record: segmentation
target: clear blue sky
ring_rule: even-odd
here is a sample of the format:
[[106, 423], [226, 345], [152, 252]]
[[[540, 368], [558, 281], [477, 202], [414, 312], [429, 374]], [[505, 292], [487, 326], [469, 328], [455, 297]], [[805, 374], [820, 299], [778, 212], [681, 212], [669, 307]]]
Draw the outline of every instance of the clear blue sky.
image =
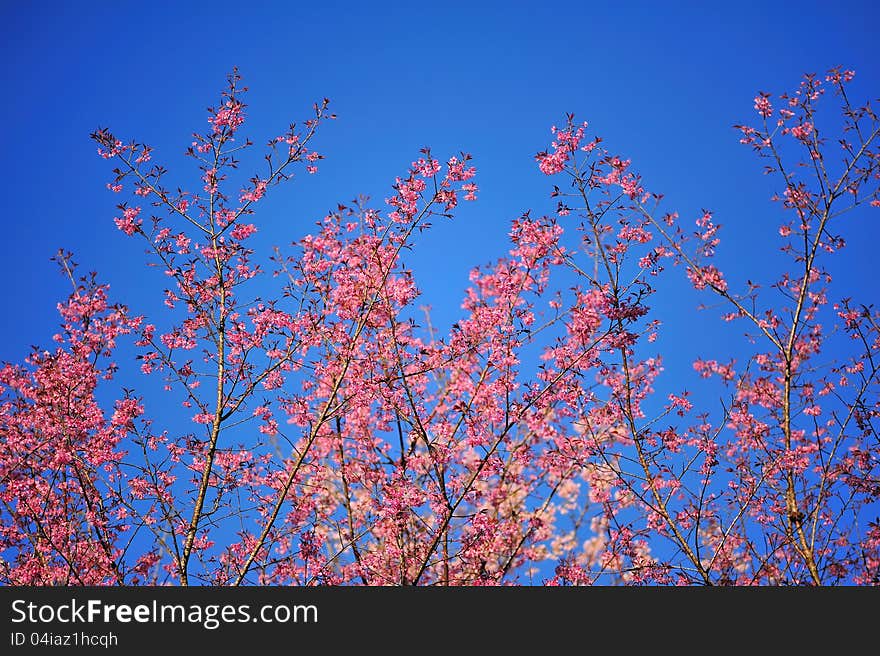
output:
[[[248, 133], [259, 144], [293, 119], [305, 117], [313, 100], [328, 96], [340, 120], [327, 126], [316, 144], [327, 156], [319, 173], [282, 189], [261, 207], [261, 246], [286, 243], [303, 235], [327, 209], [364, 192], [381, 204], [392, 182], [427, 144], [442, 158], [463, 149], [473, 153], [479, 171], [480, 201], [465, 206], [455, 222], [438, 224], [408, 261], [442, 325], [454, 322], [470, 266], [503, 255], [509, 221], [531, 207], [537, 214], [550, 211], [549, 181], [538, 173], [532, 157], [549, 143], [548, 127], [570, 111], [587, 120], [613, 150], [632, 159], [649, 189], [666, 193], [666, 207], [692, 219], [705, 206], [725, 225], [720, 261], [757, 279], [769, 277], [777, 216], [758, 163], [730, 125], [753, 118], [752, 99], [758, 89], [777, 92], [793, 88], [804, 71], [823, 71], [837, 63], [856, 69], [855, 98], [877, 97], [880, 87], [875, 29], [880, 15], [874, 2], [639, 3], [545, 2], [390, 3], [366, 2], [218, 2], [3, 3], [0, 12], [3, 99], [0, 108], [3, 239], [0, 243], [0, 274], [5, 321], [0, 324], [0, 360], [20, 361], [31, 344], [47, 344], [58, 323], [55, 305], [69, 290], [48, 259], [60, 246], [74, 251], [80, 264], [111, 284], [114, 297], [147, 314], [160, 306], [163, 278], [143, 267], [142, 246], [116, 230], [112, 222], [117, 198], [105, 190], [109, 169], [87, 136], [99, 125], [150, 144], [178, 181], [191, 183], [193, 171], [181, 155], [192, 131], [206, 127], [204, 108], [214, 101], [230, 68], [237, 64], [251, 89]], [[691, 356], [718, 350], [718, 333], [692, 330], [691, 310], [701, 298], [683, 291], [663, 311], [666, 329], [658, 349], [673, 353], [667, 368], [688, 372]], [[876, 215], [859, 214], [843, 233], [852, 239], [839, 271], [842, 281], [867, 302], [878, 300], [871, 254], [880, 236]]]

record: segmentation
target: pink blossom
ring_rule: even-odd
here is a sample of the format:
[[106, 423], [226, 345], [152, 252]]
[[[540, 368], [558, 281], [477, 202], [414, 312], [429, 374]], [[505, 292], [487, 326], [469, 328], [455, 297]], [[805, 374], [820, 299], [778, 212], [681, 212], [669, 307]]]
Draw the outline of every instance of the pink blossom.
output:
[[768, 94], [760, 93], [754, 100], [754, 107], [758, 114], [765, 118], [772, 116], [772, 108]]
[[257, 232], [256, 226], [252, 224], [239, 224], [229, 233], [233, 238], [240, 241], [243, 241]]
[[142, 222], [138, 217], [140, 213], [141, 209], [138, 207], [134, 208], [124, 208], [122, 217], [114, 219], [116, 226], [127, 235], [130, 236], [140, 229]]

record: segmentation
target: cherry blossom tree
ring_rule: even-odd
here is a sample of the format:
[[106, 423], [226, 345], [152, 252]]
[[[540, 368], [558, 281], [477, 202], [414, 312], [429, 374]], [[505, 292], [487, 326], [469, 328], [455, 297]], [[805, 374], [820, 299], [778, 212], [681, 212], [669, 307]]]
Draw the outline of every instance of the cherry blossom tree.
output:
[[[246, 584], [485, 585], [510, 584], [877, 584], [880, 578], [879, 314], [857, 295], [830, 297], [834, 255], [846, 246], [839, 232], [854, 211], [880, 206], [880, 123], [869, 105], [853, 105], [846, 92], [854, 73], [835, 68], [824, 76], [807, 75], [793, 94], [756, 97], [757, 126], [736, 126], [777, 183], [778, 237], [789, 266], [774, 279], [736, 288], [713, 262], [721, 227], [708, 210], [691, 222], [666, 209], [626, 159], [615, 155], [570, 114], [535, 162], [552, 180], [553, 213], [535, 218], [529, 211], [511, 223], [507, 253], [493, 264], [473, 269], [457, 322], [446, 335], [436, 330], [403, 255], [437, 219], [452, 218], [460, 202], [477, 200], [476, 170], [467, 154], [438, 158], [426, 148], [395, 183], [383, 209], [364, 200], [339, 206], [288, 247], [260, 254], [251, 245], [259, 202], [280, 184], [316, 171], [322, 156], [312, 148], [320, 125], [334, 117], [323, 100], [310, 117], [267, 141], [264, 167], [249, 178], [238, 169], [254, 144], [241, 136], [247, 109], [237, 72], [187, 150], [200, 174], [188, 187], [153, 162], [151, 148], [100, 129], [92, 135], [101, 156], [116, 165], [108, 188], [129, 198], [118, 205], [117, 228], [146, 247], [166, 309], [154, 317], [112, 302], [108, 286], [78, 272], [69, 252], [55, 258], [72, 285], [53, 350], [35, 349], [24, 363], [0, 368], [0, 582], [25, 585]], [[745, 330], [746, 361], [730, 361], [724, 348], [693, 363], [698, 382], [722, 390], [722, 402], [696, 408], [692, 391], [668, 388], [655, 342], [663, 317], [658, 281], [679, 274], [722, 310], [718, 334], [734, 340]], [[165, 399], [148, 397], [144, 375], [162, 382]]]

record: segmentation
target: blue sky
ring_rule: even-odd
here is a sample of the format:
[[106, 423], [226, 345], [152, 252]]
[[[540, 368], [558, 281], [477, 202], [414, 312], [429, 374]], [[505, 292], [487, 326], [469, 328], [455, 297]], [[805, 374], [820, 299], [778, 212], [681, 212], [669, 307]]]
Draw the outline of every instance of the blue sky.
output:
[[[570, 111], [587, 120], [610, 149], [632, 159], [649, 189], [666, 193], [665, 207], [691, 219], [708, 207], [725, 226], [719, 262], [758, 280], [771, 278], [778, 213], [767, 200], [771, 186], [730, 125], [753, 119], [752, 99], [758, 89], [779, 92], [795, 87], [803, 71], [823, 71], [838, 63], [857, 70], [854, 98], [868, 98], [880, 88], [880, 71], [873, 37], [880, 13], [871, 2], [692, 3], [490, 2], [449, 3], [219, 2], [5, 3], [0, 10], [3, 100], [0, 110], [0, 177], [3, 181], [0, 269], [5, 320], [0, 327], [0, 360], [20, 361], [32, 344], [47, 344], [58, 323], [55, 305], [69, 291], [49, 259], [60, 246], [73, 251], [84, 270], [97, 270], [116, 298], [147, 314], [160, 307], [162, 278], [143, 266], [142, 246], [114, 229], [116, 198], [104, 189], [110, 171], [87, 136], [99, 125], [151, 144], [176, 181], [191, 183], [194, 171], [181, 155], [192, 131], [205, 129], [205, 107], [214, 101], [228, 71], [237, 64], [250, 88], [248, 133], [259, 144], [293, 119], [306, 117], [312, 101], [328, 96], [339, 119], [321, 132], [317, 148], [327, 156], [318, 175], [298, 180], [260, 205], [261, 246], [288, 243], [309, 231], [314, 221], [339, 202], [367, 193], [380, 206], [393, 181], [427, 144], [442, 158], [466, 149], [479, 167], [480, 202], [464, 206], [454, 222], [438, 222], [408, 261], [441, 326], [454, 322], [469, 268], [504, 254], [509, 221], [527, 210], [548, 213], [550, 181], [538, 173], [532, 155], [549, 144], [549, 127]], [[702, 299], [682, 285], [663, 302], [666, 328], [658, 348], [673, 355], [666, 368], [689, 375], [691, 356], [715, 349], [725, 337], [710, 329], [694, 331], [693, 307]], [[876, 217], [861, 212], [842, 232], [851, 237], [837, 279], [868, 302], [876, 299], [870, 245], [880, 237]], [[715, 315], [698, 320], [716, 327]]]
[[[3, 101], [0, 105], [0, 179], [5, 193], [0, 196], [0, 275], [5, 321], [0, 322], [0, 361], [21, 361], [32, 345], [48, 345], [59, 321], [55, 306], [70, 290], [49, 259], [61, 247], [73, 251], [84, 272], [93, 269], [134, 312], [160, 317], [165, 276], [144, 266], [143, 246], [114, 228], [116, 197], [104, 189], [112, 167], [98, 157], [88, 135], [99, 126], [152, 145], [176, 185], [193, 186], [197, 172], [182, 154], [192, 131], [206, 129], [205, 108], [214, 102], [231, 67], [238, 66], [250, 90], [247, 133], [260, 145], [295, 119], [307, 118], [312, 102], [328, 96], [339, 119], [323, 128], [315, 145], [326, 157], [317, 176], [305, 176], [275, 191], [258, 206], [259, 236], [253, 243], [262, 255], [303, 236], [327, 211], [363, 193], [381, 207], [392, 183], [427, 144], [441, 160], [462, 150], [472, 153], [478, 169], [479, 202], [463, 205], [454, 222], [438, 221], [406, 258], [441, 330], [455, 322], [470, 268], [505, 254], [510, 221], [530, 209], [539, 216], [556, 207], [548, 197], [553, 181], [540, 174], [532, 156], [550, 142], [549, 128], [569, 111], [586, 120], [610, 150], [632, 160], [649, 190], [665, 193], [664, 210], [676, 210], [689, 222], [710, 208], [724, 228], [717, 262], [735, 287], [747, 278], [769, 283], [779, 274], [778, 209], [768, 202], [773, 186], [731, 125], [755, 120], [752, 100], [759, 89], [777, 93], [795, 88], [803, 71], [822, 72], [838, 64], [857, 71], [852, 98], [876, 98], [880, 87], [876, 32], [880, 11], [874, 2], [446, 2], [214, 2], [0, 3], [0, 48]], [[691, 363], [697, 355], [721, 359], [743, 353], [739, 327], [720, 325], [716, 312], [694, 314], [696, 304], [710, 299], [689, 289], [680, 270], [667, 277], [653, 303], [665, 325], [655, 348], [665, 354], [666, 373], [658, 385], [659, 398], [697, 385]], [[850, 245], [834, 262], [835, 288], [865, 303], [880, 302], [873, 263], [880, 234], [877, 211], [848, 214], [840, 229]], [[144, 381], [129, 359], [119, 382], [143, 391], [159, 381]], [[705, 390], [702, 397], [718, 409], [717, 395]]]

